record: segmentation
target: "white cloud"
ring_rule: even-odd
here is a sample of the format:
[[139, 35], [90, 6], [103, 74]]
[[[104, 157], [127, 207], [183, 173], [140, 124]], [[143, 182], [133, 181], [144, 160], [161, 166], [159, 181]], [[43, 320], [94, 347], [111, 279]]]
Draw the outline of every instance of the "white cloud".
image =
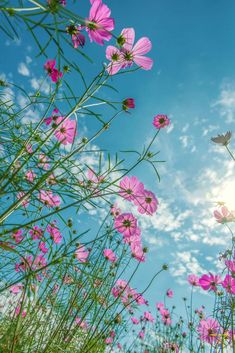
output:
[[18, 69], [18, 73], [24, 76], [30, 76], [30, 72], [26, 64], [22, 62], [20, 64], [19, 62]]
[[220, 115], [224, 118], [225, 118], [225, 122], [230, 123], [234, 122], [235, 121], [234, 116], [235, 118], [235, 84], [233, 83], [226, 83], [222, 85], [221, 89], [220, 94], [217, 100], [211, 104], [212, 109], [213, 108], [217, 108], [219, 111]]
[[44, 80], [43, 77], [37, 78], [33, 77], [30, 81], [31, 86], [34, 90], [38, 90], [40, 89], [42, 93], [46, 94], [47, 96], [50, 92], [50, 86], [47, 81]]

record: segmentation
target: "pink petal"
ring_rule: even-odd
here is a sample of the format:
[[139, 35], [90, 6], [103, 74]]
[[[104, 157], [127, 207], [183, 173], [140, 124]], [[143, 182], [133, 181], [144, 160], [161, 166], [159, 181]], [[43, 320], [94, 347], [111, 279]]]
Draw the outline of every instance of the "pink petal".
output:
[[135, 37], [135, 32], [134, 28], [124, 28], [121, 33], [121, 37], [122, 36], [126, 39], [126, 43], [122, 46], [127, 50], [130, 51], [132, 48], [134, 43]]
[[142, 37], [142, 38], [138, 40], [133, 49], [133, 53], [134, 57], [136, 54], [137, 56], [146, 54], [147, 53], [151, 50], [152, 46], [152, 44], [150, 40], [146, 37]]
[[141, 56], [135, 56], [134, 58], [134, 62], [139, 66], [143, 68], [145, 70], [150, 70], [152, 68], [153, 64], [153, 60], [147, 57]]
[[117, 73], [122, 67], [122, 63], [118, 62], [114, 62], [110, 63], [107, 67], [107, 71], [109, 75], [113, 75]]

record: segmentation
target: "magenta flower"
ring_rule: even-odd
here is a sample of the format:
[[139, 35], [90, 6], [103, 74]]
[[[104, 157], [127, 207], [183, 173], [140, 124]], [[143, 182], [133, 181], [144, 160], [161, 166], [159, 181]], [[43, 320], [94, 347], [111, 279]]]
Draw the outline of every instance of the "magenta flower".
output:
[[60, 77], [61, 78], [63, 75], [63, 73], [58, 71], [59, 70], [55, 68], [56, 62], [56, 60], [49, 60], [45, 63], [44, 67], [47, 72], [48, 76], [51, 78], [52, 82], [57, 83]]
[[211, 344], [215, 343], [218, 339], [219, 329], [220, 331], [220, 326], [217, 320], [213, 318], [208, 318], [204, 320], [201, 320], [197, 329], [198, 333], [199, 333], [200, 337], [199, 337], [201, 341], [206, 342]]
[[172, 298], [174, 294], [173, 291], [174, 290], [168, 289], [166, 293], [167, 297]]
[[60, 125], [60, 126], [56, 128], [55, 135], [58, 140], [64, 145], [70, 144], [73, 143], [75, 137], [76, 129], [76, 120], [66, 119], [61, 123], [61, 121], [65, 118], [61, 117], [58, 117], [56, 121], [57, 126], [59, 123]]
[[52, 116], [45, 118], [44, 121], [46, 125], [50, 125], [54, 120], [55, 124], [58, 117], [59, 110], [56, 108], [52, 111]]
[[143, 55], [145, 55], [150, 51], [152, 47], [152, 43], [147, 37], [143, 37], [137, 41], [137, 42], [134, 46], [135, 34], [135, 30], [132, 28], [126, 28], [122, 30], [121, 34], [118, 39], [118, 43], [122, 46], [121, 50], [123, 54], [123, 68], [132, 66], [133, 62], [134, 63], [139, 66], [145, 70], [150, 70], [153, 64], [153, 60]]
[[162, 317], [162, 320], [164, 324], [164, 325], [169, 326], [171, 325], [172, 321], [170, 315], [170, 313], [168, 309], [162, 309], [161, 308], [160, 313]]
[[131, 177], [125, 176], [120, 182], [120, 186], [119, 195], [126, 199], [126, 200], [130, 201], [134, 200], [140, 196], [141, 196], [144, 190], [144, 187], [143, 183], [140, 182], [137, 177], [133, 176]]
[[93, 41], [101, 45], [104, 45], [104, 40], [108, 41], [112, 38], [112, 34], [110, 33], [114, 28], [114, 19], [110, 17], [111, 13], [111, 11], [108, 7], [108, 6], [102, 3], [102, 0], [91, 0], [91, 5], [92, 3], [91, 9], [90, 7], [89, 17], [86, 24], [86, 29], [88, 33], [91, 42]]
[[41, 238], [43, 234], [43, 230], [36, 225], [36, 226], [33, 227], [29, 232], [29, 233], [33, 240], [36, 240]]
[[39, 251], [43, 251], [41, 252], [45, 254], [48, 252], [48, 248], [46, 248], [46, 243], [44, 242], [40, 242], [38, 246], [38, 248], [41, 250]]
[[199, 280], [198, 276], [195, 275], [195, 274], [191, 274], [188, 276], [188, 280], [189, 284], [191, 284], [193, 286], [199, 286]]
[[12, 236], [17, 244], [21, 242], [22, 241], [24, 237], [23, 234], [23, 230], [19, 230], [15, 232], [12, 234]]
[[117, 260], [117, 258], [114, 252], [110, 249], [105, 249], [103, 252], [104, 257], [111, 262], [116, 262]]
[[152, 315], [149, 311], [145, 311], [147, 312], [144, 312], [144, 318], [146, 321], [153, 322], [155, 321], [153, 316]]
[[202, 276], [199, 280], [199, 285], [200, 285], [202, 289], [206, 290], [210, 290], [215, 291], [217, 290], [217, 285], [221, 284], [221, 279], [219, 275], [215, 275], [215, 276], [211, 273], [207, 274], [209, 275], [206, 274], [202, 275]]
[[159, 114], [155, 116], [153, 121], [153, 125], [158, 129], [160, 129], [165, 127], [169, 125], [170, 123], [170, 119], [166, 116], [168, 115]]
[[231, 294], [235, 294], [235, 280], [231, 275], [227, 274], [225, 277], [225, 278], [222, 283], [222, 285], [226, 290], [227, 292]]
[[138, 210], [139, 213], [144, 214], [151, 215], [156, 212], [156, 211], [158, 207], [158, 201], [154, 194], [150, 191], [146, 190], [144, 190], [140, 196], [134, 200], [134, 204], [138, 206], [137, 210]]
[[54, 207], [58, 207], [60, 205], [61, 201], [59, 196], [57, 195], [53, 195], [53, 192], [50, 190], [40, 190], [39, 196], [38, 197], [41, 202], [49, 208]]
[[76, 48], [80, 46], [83, 47], [85, 44], [85, 37], [81, 32], [81, 30], [85, 27], [81, 26], [79, 26], [71, 25], [66, 28], [68, 34], [69, 33], [71, 36], [74, 48]]
[[137, 220], [133, 215], [132, 213], [123, 213], [115, 219], [114, 224], [115, 229], [120, 233], [124, 234], [123, 235], [128, 237], [134, 234], [136, 230], [137, 226]]
[[23, 287], [23, 285], [21, 284], [17, 284], [12, 286], [11, 285], [10, 289], [9, 289], [12, 294], [16, 294], [20, 293], [20, 292]]
[[75, 252], [75, 256], [78, 261], [82, 263], [86, 263], [87, 261], [87, 259], [89, 255], [89, 251], [87, 251], [83, 245], [80, 245]]
[[122, 107], [124, 111], [128, 111], [130, 109], [134, 109], [135, 107], [135, 100], [132, 98], [126, 98], [122, 103]]
[[144, 339], [145, 333], [142, 329], [138, 334], [138, 336], [140, 339]]
[[57, 227], [53, 225], [48, 224], [46, 229], [47, 231], [50, 235], [55, 244], [57, 244], [61, 243], [62, 239], [63, 239], [62, 235]]

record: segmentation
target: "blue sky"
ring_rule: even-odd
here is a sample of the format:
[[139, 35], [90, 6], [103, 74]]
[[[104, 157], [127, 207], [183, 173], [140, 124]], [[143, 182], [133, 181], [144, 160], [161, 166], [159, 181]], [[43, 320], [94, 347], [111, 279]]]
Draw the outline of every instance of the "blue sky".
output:
[[[96, 141], [98, 147], [116, 151], [127, 149], [141, 150], [155, 132], [152, 123], [153, 116], [160, 113], [167, 114], [171, 118], [172, 126], [162, 132], [152, 150], [161, 150], [160, 158], [167, 162], [159, 167], [162, 182], [158, 183], [148, 167], [138, 169], [136, 173], [145, 183], [147, 188], [155, 192], [160, 202], [159, 212], [154, 217], [144, 217], [140, 220], [143, 230], [144, 243], [150, 248], [147, 261], [141, 268], [133, 284], [142, 289], [163, 263], [169, 263], [171, 269], [156, 280], [146, 295], [152, 305], [163, 297], [165, 291], [170, 287], [175, 291], [175, 301], [181, 309], [181, 298], [188, 293], [184, 283], [188, 273], [194, 272], [200, 275], [205, 270], [216, 270], [218, 252], [223, 250], [229, 242], [229, 234], [214, 221], [212, 214], [216, 201], [226, 201], [230, 207], [235, 208], [235, 189], [234, 166], [223, 150], [210, 142], [210, 137], [233, 129], [235, 118], [235, 48], [233, 44], [235, 35], [234, 19], [235, 5], [234, 1], [204, 0], [177, 1], [169, 0], [153, 0], [141, 1], [125, 0], [113, 1], [107, 0], [116, 22], [115, 33], [118, 35], [123, 27], [135, 27], [136, 37], [147, 36], [152, 40], [153, 48], [149, 56], [154, 59], [154, 68], [148, 72], [140, 70], [132, 75], [122, 75], [112, 78], [113, 83], [119, 90], [119, 94], [113, 95], [117, 101], [132, 96], [136, 101], [136, 108], [131, 115], [125, 114], [115, 121], [112, 128], [104, 138]], [[0, 71], [15, 81], [21, 80], [23, 86], [31, 89], [43, 74], [42, 66], [45, 61], [34, 62], [35, 52], [32, 41], [27, 33], [23, 33], [23, 40], [13, 45], [2, 35], [0, 39], [1, 51], [6, 50], [7, 60], [0, 57]], [[74, 56], [74, 60], [78, 60], [88, 76], [97, 73], [100, 64], [105, 61], [104, 48], [87, 42], [84, 51], [96, 59], [96, 64], [89, 65], [79, 56]], [[89, 1], [81, 0], [76, 3], [77, 11], [85, 16], [89, 8]], [[203, 294], [198, 297], [205, 303], [209, 303], [209, 298]], [[79, 81], [73, 84], [74, 89], [80, 85]]]

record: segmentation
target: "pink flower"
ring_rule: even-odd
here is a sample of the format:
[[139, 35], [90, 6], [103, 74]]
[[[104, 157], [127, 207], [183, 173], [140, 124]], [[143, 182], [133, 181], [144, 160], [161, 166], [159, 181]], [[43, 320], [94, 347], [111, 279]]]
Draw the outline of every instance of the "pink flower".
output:
[[54, 225], [52, 226], [49, 224], [46, 229], [48, 233], [49, 233], [55, 244], [57, 244], [61, 243], [61, 242], [63, 238], [58, 228], [55, 226]]
[[171, 320], [170, 313], [168, 309], [162, 309], [161, 308], [160, 313], [162, 317], [162, 320], [164, 324], [164, 325], [169, 326], [170, 326], [172, 322]]
[[[28, 198], [25, 198], [21, 203], [22, 206], [26, 208], [27, 206], [28, 208], [29, 203]], [[22, 191], [17, 194], [17, 199], [21, 200], [25, 195], [25, 192]]]
[[111, 337], [109, 337], [105, 339], [105, 342], [108, 346], [108, 344], [112, 344], [113, 340], [113, 338]]
[[87, 251], [83, 245], [80, 245], [75, 252], [75, 256], [78, 261], [82, 263], [86, 263], [87, 261], [87, 259], [89, 255], [89, 251]]
[[222, 283], [222, 285], [226, 290], [227, 292], [231, 294], [235, 294], [235, 280], [231, 275], [227, 274], [225, 277], [225, 278]]
[[140, 262], [144, 262], [145, 260], [145, 256], [142, 246], [140, 242], [132, 242], [131, 245], [131, 249], [133, 257], [139, 261]]
[[45, 254], [48, 252], [48, 248], [46, 248], [46, 243], [44, 242], [40, 242], [38, 246], [38, 248], [41, 250], [39, 251], [43, 251], [41, 252]]
[[188, 276], [188, 280], [189, 284], [191, 284], [193, 286], [199, 286], [199, 280], [198, 276], [195, 275], [195, 274], [191, 274]]
[[153, 124], [157, 129], [160, 129], [165, 127], [169, 125], [170, 123], [170, 119], [166, 116], [168, 115], [159, 114], [154, 117]]
[[23, 285], [21, 284], [17, 284], [12, 286], [11, 285], [10, 289], [9, 289], [12, 294], [16, 294], [20, 293], [20, 292], [23, 287]]
[[28, 153], [31, 154], [33, 153], [32, 145], [30, 144], [28, 144], [25, 146]]
[[225, 264], [229, 271], [233, 274], [235, 274], [235, 261], [230, 260], [226, 260], [225, 263]]
[[142, 329], [138, 334], [138, 335], [140, 339], [144, 339], [145, 333]]
[[19, 230], [15, 232], [12, 234], [12, 236], [17, 244], [21, 242], [22, 241], [24, 237], [23, 234], [23, 230]]
[[210, 290], [215, 291], [217, 290], [217, 285], [221, 284], [221, 280], [220, 276], [216, 275], [215, 276], [211, 273], [208, 274], [210, 275], [204, 274], [199, 280], [199, 285], [200, 285], [202, 289], [206, 290]]
[[212, 344], [217, 341], [220, 328], [220, 326], [217, 320], [213, 318], [208, 318], [204, 320], [201, 320], [197, 329], [198, 332], [200, 336], [200, 340], [204, 342], [206, 342]]
[[108, 41], [112, 38], [112, 34], [110, 33], [114, 28], [114, 19], [110, 18], [111, 12], [107, 5], [103, 4], [101, 0], [91, 0], [92, 5], [90, 9], [89, 15], [89, 19], [87, 20], [86, 29], [88, 33], [91, 42], [94, 41], [99, 44], [104, 46], [104, 40]]
[[[108, 46], [106, 49], [106, 57], [110, 62], [107, 66], [107, 68], [106, 69], [109, 75], [113, 75], [117, 73], [123, 66], [124, 59], [123, 54], [121, 50], [113, 46]], [[125, 110], [127, 109], [122, 108]], [[125, 107], [124, 105], [123, 107]]]
[[34, 266], [38, 269], [46, 266], [47, 264], [46, 258], [42, 255], [44, 254], [39, 254], [35, 259], [33, 263]]
[[83, 26], [76, 26], [72, 24], [73, 25], [69, 25], [66, 29], [67, 33], [71, 35], [72, 41], [75, 49], [76, 48], [80, 46], [83, 47], [85, 43], [85, 37], [81, 32], [81, 31], [83, 28]]
[[29, 233], [31, 236], [33, 240], [39, 239], [41, 238], [43, 234], [43, 230], [37, 226], [34, 226], [29, 232]]
[[47, 72], [49, 77], [51, 78], [52, 82], [56, 82], [55, 83], [63, 76], [63, 73], [58, 71], [59, 70], [55, 68], [56, 62], [56, 60], [48, 60], [44, 65], [44, 67]]
[[59, 116], [55, 114], [59, 113], [59, 111], [56, 107], [52, 112], [52, 116], [45, 118], [44, 121], [46, 125], [50, 125], [53, 121], [56, 123], [56, 121], [58, 117]]
[[230, 222], [235, 220], [235, 217], [234, 212], [230, 212], [227, 207], [223, 206], [220, 208], [220, 212], [219, 210], [215, 210], [214, 212], [214, 216], [216, 219], [218, 223], [222, 223]]
[[75, 137], [76, 131], [76, 122], [77, 121], [66, 118], [61, 124], [61, 121], [65, 118], [61, 117], [58, 117], [56, 121], [57, 126], [59, 124], [60, 124], [56, 129], [55, 133], [54, 133], [57, 139], [64, 145], [70, 144], [73, 143]]
[[32, 183], [33, 182], [35, 177], [36, 177], [36, 174], [31, 170], [30, 170], [26, 172], [25, 177], [27, 180], [28, 181]]
[[134, 325], [135, 325], [139, 324], [139, 320], [137, 318], [133, 317], [132, 316], [131, 320]]
[[82, 320], [80, 317], [76, 317], [75, 320], [75, 322], [80, 328], [85, 330], [88, 329], [88, 325], [86, 321]]
[[145, 311], [147, 312], [144, 312], [144, 318], [145, 320], [150, 322], [154, 322], [154, 318], [150, 312], [149, 311]]
[[158, 207], [158, 200], [152, 192], [147, 190], [144, 190], [140, 196], [134, 200], [134, 204], [138, 206], [137, 209], [139, 213], [144, 214], [151, 215], [156, 212], [156, 211]]
[[134, 234], [136, 230], [137, 226], [137, 220], [133, 215], [132, 213], [123, 213], [115, 219], [114, 224], [115, 229], [120, 233], [124, 234], [123, 235], [128, 237]]
[[115, 218], [120, 215], [121, 211], [121, 209], [117, 207], [117, 204], [113, 204], [115, 205], [112, 205], [110, 212], [113, 217]]
[[129, 201], [135, 200], [137, 198], [142, 194], [144, 190], [144, 186], [143, 183], [140, 182], [137, 177], [133, 176], [131, 177], [125, 176], [120, 182], [120, 187], [119, 194], [124, 198]]
[[166, 293], [167, 297], [172, 298], [173, 296], [173, 291], [170, 289], [168, 289]]
[[128, 111], [128, 109], [134, 109], [135, 107], [135, 102], [133, 98], [129, 98], [125, 99], [122, 103], [122, 107], [124, 111]]
[[21, 312], [21, 315], [23, 319], [25, 317], [27, 313], [26, 314], [26, 310], [23, 310], [21, 311], [21, 307], [22, 306], [18, 305], [15, 310], [15, 314], [17, 317], [20, 313]]
[[52, 191], [50, 190], [40, 190], [39, 196], [38, 197], [41, 202], [49, 208], [54, 207], [58, 207], [60, 205], [61, 201], [59, 196], [57, 195], [53, 195]]
[[158, 311], [162, 311], [160, 310], [164, 309], [164, 304], [160, 302], [158, 303], [156, 303], [156, 307]]
[[38, 166], [44, 169], [44, 170], [48, 170], [49, 168], [49, 163], [46, 163], [50, 160], [49, 159], [45, 154], [41, 153], [39, 156], [39, 161]]
[[114, 252], [110, 249], [105, 249], [103, 252], [104, 257], [111, 262], [116, 262], [117, 260], [117, 258]]
[[152, 59], [149, 58], [143, 55], [147, 54], [151, 49], [152, 47], [151, 41], [146, 37], [143, 37], [137, 41], [137, 42], [134, 46], [135, 34], [135, 30], [132, 28], [126, 28], [124, 29], [123, 29], [120, 36], [119, 37], [118, 42], [122, 44], [122, 48], [121, 50], [123, 54], [123, 67], [130, 67], [134, 63], [136, 64], [145, 70], [150, 70], [152, 67], [153, 63]]

